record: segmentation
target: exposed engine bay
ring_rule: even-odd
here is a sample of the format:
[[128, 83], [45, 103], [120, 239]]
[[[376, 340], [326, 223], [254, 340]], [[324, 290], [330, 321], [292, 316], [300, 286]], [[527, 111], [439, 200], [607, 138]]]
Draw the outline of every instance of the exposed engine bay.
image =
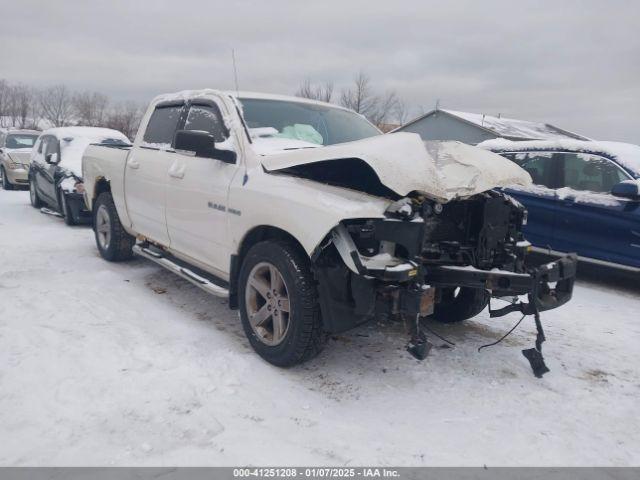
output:
[[[430, 345], [420, 327], [420, 318], [433, 315], [444, 317], [445, 322], [462, 320], [473, 316], [486, 307], [491, 298], [510, 297], [511, 303], [504, 309], [490, 311], [493, 317], [516, 311], [538, 317], [539, 312], [562, 305], [571, 298], [575, 268], [575, 258], [567, 257], [535, 271], [526, 268], [525, 259], [529, 245], [522, 237], [522, 225], [526, 223], [527, 213], [521, 204], [507, 195], [496, 191], [488, 191], [468, 198], [458, 199], [442, 204], [418, 194], [396, 200], [387, 210], [385, 219], [345, 220], [318, 249], [313, 257], [319, 282], [320, 298], [325, 326], [329, 331], [341, 332], [373, 318], [381, 320], [404, 318], [413, 329], [409, 351], [419, 358], [427, 355]], [[456, 318], [447, 319], [445, 314], [455, 302], [454, 291], [469, 298], [474, 305], [462, 312], [457, 308]], [[545, 368], [538, 347], [535, 361], [543, 365], [532, 366], [538, 376]], [[521, 302], [516, 298], [527, 294], [529, 303]], [[547, 282], [558, 282], [552, 289]], [[466, 300], [458, 298], [458, 304]]]

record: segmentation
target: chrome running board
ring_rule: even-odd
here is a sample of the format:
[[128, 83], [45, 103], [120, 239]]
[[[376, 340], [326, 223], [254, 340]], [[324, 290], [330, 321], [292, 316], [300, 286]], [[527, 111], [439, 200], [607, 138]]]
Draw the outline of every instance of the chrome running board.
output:
[[212, 282], [203, 276], [196, 273], [191, 270], [176, 263], [162, 254], [141, 245], [134, 245], [133, 252], [138, 255], [152, 261], [202, 289], [207, 292], [218, 297], [229, 298], [229, 290]]

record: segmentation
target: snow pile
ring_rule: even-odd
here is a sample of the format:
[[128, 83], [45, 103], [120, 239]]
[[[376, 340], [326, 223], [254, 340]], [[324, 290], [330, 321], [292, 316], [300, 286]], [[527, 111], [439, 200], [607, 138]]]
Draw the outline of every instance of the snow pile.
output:
[[560, 129], [552, 125], [548, 124], [494, 116], [442, 109], [442, 111], [476, 125], [490, 130], [504, 137], [513, 137], [525, 139], [536, 139], [545, 140], [575, 138], [584, 140], [588, 139], [575, 133]]
[[407, 337], [404, 324], [372, 323], [331, 338], [321, 356], [299, 367], [280, 369], [267, 364], [251, 350], [237, 315], [222, 301], [144, 259], [112, 264], [98, 257], [91, 228], [67, 228], [61, 218], [42, 214], [30, 206], [28, 192], [0, 191], [0, 464], [4, 466], [133, 466], [317, 465], [474, 466], [631, 466], [640, 464], [640, 417], [637, 413], [640, 378], [640, 328], [637, 320], [640, 298], [637, 283], [618, 286], [578, 281], [573, 300], [561, 308], [542, 313], [546, 336], [543, 355], [552, 372], [537, 380], [520, 350], [531, 347], [535, 339], [535, 324], [528, 318], [501, 344], [478, 353], [478, 346], [497, 340], [512, 327], [519, 314], [491, 319], [486, 310], [472, 320], [446, 326], [431, 321], [426, 325], [456, 344], [450, 348], [437, 348], [445, 343], [429, 334], [436, 346], [424, 362], [415, 361], [404, 349]]
[[627, 169], [634, 173], [635, 177], [640, 179], [640, 146], [633, 144], [619, 142], [603, 141], [584, 141], [568, 139], [561, 139], [550, 141], [512, 141], [502, 138], [484, 141], [476, 146], [492, 151], [511, 152], [517, 152], [531, 150], [566, 151], [597, 154], [611, 158]]
[[118, 131], [105, 128], [76, 126], [78, 127], [66, 127], [54, 128], [44, 131], [41, 135], [52, 135], [59, 139], [61, 160], [59, 166], [79, 177], [82, 175], [82, 157], [87, 147], [93, 143], [100, 143], [110, 141], [113, 143], [119, 141], [125, 144], [130, 144], [129, 140], [125, 135]]

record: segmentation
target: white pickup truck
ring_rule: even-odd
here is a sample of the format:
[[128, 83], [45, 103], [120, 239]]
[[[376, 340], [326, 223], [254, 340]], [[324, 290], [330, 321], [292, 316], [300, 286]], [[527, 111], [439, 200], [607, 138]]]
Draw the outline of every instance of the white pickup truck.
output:
[[341, 332], [370, 319], [405, 317], [413, 328], [408, 351], [423, 359], [430, 346], [420, 325], [420, 317], [430, 316], [447, 323], [474, 317], [487, 306], [490, 297], [529, 295], [529, 303], [516, 302], [492, 314], [499, 315], [516, 310], [529, 315], [559, 306], [571, 298], [576, 258], [567, 257], [538, 269], [529, 269], [523, 264], [528, 245], [520, 232], [527, 215], [522, 205], [494, 188], [531, 182], [530, 176], [516, 165], [496, 154], [456, 142], [424, 142], [414, 133], [382, 134], [361, 115], [338, 106], [294, 97], [204, 90], [157, 96], [149, 106], [132, 146], [92, 145], [83, 156], [84, 200], [93, 214], [96, 242], [101, 255], [110, 262], [128, 259], [135, 253], [152, 260], [214, 295], [228, 297], [230, 308], [239, 308], [243, 326], [253, 348], [266, 360], [278, 366], [291, 366], [319, 353], [326, 332]]

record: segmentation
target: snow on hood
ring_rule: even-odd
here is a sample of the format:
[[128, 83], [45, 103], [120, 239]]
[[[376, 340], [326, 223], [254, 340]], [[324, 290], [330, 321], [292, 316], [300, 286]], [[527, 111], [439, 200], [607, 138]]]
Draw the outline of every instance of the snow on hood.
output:
[[414, 191], [418, 191], [437, 201], [446, 202], [459, 197], [466, 197], [499, 187], [505, 187], [511, 185], [528, 185], [532, 183], [529, 174], [512, 162], [494, 153], [455, 141], [431, 141], [423, 142], [418, 134], [399, 132], [336, 145], [298, 150], [265, 156], [262, 160], [262, 164], [267, 171], [275, 171], [301, 165], [325, 161], [358, 158], [367, 163], [375, 172], [384, 185], [398, 194], [404, 196]]
[[514, 152], [539, 149], [578, 152], [599, 153], [605, 156], [612, 158], [621, 165], [634, 173], [636, 178], [640, 178], [640, 146], [628, 143], [605, 141], [585, 141], [566, 139], [561, 139], [550, 141], [512, 141], [501, 138], [484, 141], [478, 145], [478, 147], [489, 150], [495, 151]]
[[91, 127], [68, 127], [54, 128], [44, 131], [43, 135], [47, 134], [54, 135], [59, 139], [61, 160], [59, 166], [65, 169], [80, 179], [82, 175], [82, 157], [87, 147], [93, 143], [99, 143], [109, 140], [120, 141], [127, 144], [130, 143], [126, 136], [119, 131], [105, 128]]

